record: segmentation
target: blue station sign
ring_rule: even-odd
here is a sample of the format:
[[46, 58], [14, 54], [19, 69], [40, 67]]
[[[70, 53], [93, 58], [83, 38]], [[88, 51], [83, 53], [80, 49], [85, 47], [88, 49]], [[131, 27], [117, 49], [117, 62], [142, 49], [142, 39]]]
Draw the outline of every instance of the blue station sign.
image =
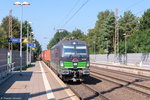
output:
[[36, 44], [31, 43], [27, 45], [29, 46], [27, 47], [34, 48], [36, 47]]
[[8, 38], [8, 42], [11, 43], [20, 43], [20, 38]]

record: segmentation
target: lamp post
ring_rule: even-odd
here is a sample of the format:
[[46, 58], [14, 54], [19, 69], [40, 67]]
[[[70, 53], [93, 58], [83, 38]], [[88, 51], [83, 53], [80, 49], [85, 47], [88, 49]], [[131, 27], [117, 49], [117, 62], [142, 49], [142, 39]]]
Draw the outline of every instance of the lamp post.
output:
[[127, 31], [125, 34], [123, 34], [125, 37], [125, 50], [124, 54], [125, 52], [124, 61], [125, 59], [124, 64], [127, 64], [127, 37], [131, 35], [127, 35]]
[[95, 48], [95, 41], [93, 41], [94, 47], [93, 49], [94, 53], [94, 61], [96, 61], [96, 57]]
[[20, 5], [21, 7], [21, 18], [20, 31], [20, 72], [22, 72], [22, 28], [23, 14], [23, 5], [30, 5], [30, 3], [26, 2], [21, 3], [19, 2], [15, 2], [14, 5]]
[[127, 35], [125, 33], [125, 64], [127, 64]]
[[[31, 61], [32, 55], [32, 53], [31, 55], [32, 51], [31, 49], [32, 49], [30, 46], [30, 64], [32, 60]], [[31, 32], [30, 37], [30, 45], [32, 42], [32, 34], [35, 32]]]
[[[33, 23], [32, 22], [28, 22], [27, 25], [27, 41], [29, 37], [29, 33], [28, 35], [29, 31], [29, 25]], [[28, 57], [28, 43], [26, 44], [27, 46], [27, 52], [26, 50], [27, 54], [26, 52], [27, 56], [26, 54], [27, 63], [26, 61], [28, 67], [28, 60], [29, 62]]]
[[107, 52], [106, 50], [107, 56], [107, 63], [108, 61], [109, 52], [108, 43], [108, 38], [105, 38], [106, 43], [107, 42], [106, 46]]

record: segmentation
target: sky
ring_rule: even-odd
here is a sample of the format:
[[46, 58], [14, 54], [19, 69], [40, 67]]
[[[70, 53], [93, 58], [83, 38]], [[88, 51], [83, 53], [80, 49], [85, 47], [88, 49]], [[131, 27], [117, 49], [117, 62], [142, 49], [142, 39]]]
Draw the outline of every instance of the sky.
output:
[[[23, 21], [28, 20], [26, 21], [32, 22], [32, 26], [35, 37], [39, 42], [42, 46], [43, 51], [44, 50], [46, 49], [49, 42], [53, 37], [57, 29], [63, 29], [67, 30], [71, 32], [76, 29], [81, 29], [86, 35], [88, 31], [88, 29], [92, 29], [95, 25], [95, 23], [97, 20], [97, 16], [99, 12], [107, 10], [114, 11], [117, 7], [119, 16], [123, 15], [124, 12], [130, 10], [137, 16], [141, 16], [144, 12], [145, 10], [149, 8], [150, 2], [149, 0], [0, 0], [0, 23], [4, 17], [9, 15], [9, 10], [12, 9], [12, 15], [20, 20], [21, 16], [21, 7], [19, 6], [13, 5], [14, 2], [28, 2], [32, 5], [27, 5], [23, 6]], [[79, 11], [77, 10], [83, 5], [84, 5]], [[78, 13], [74, 13], [78, 11]], [[72, 15], [76, 14], [75, 15], [75, 16]], [[87, 2], [86, 4], [84, 3]]]

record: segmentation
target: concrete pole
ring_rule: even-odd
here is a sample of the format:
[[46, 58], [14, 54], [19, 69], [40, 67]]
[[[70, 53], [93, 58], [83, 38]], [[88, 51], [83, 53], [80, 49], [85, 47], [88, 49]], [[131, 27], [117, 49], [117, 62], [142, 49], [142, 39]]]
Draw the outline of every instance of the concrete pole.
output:
[[[25, 45], [27, 45], [26, 58], [26, 63], [28, 67], [28, 43]], [[28, 26], [28, 22], [27, 25], [27, 41], [28, 39], [28, 33], [29, 29]]]
[[[31, 58], [32, 54], [31, 55], [32, 51], [30, 46], [30, 64], [32, 62]], [[32, 33], [34, 32], [31, 32], [30, 37], [30, 45], [32, 42]]]
[[20, 72], [22, 72], [22, 27], [23, 15], [23, 5], [21, 5], [21, 18], [20, 31]]

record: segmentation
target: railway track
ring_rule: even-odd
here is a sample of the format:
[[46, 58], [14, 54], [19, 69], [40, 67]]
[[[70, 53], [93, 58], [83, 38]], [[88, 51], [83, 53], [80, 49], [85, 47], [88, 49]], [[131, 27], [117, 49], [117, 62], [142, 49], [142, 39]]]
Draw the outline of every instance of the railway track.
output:
[[128, 81], [114, 77], [113, 76], [105, 75], [101, 74], [97, 72], [91, 71], [91, 75], [92, 77], [96, 77], [96, 78], [105, 80], [116, 84], [120, 85], [120, 87], [124, 87], [136, 92], [140, 93], [146, 96], [150, 97], [150, 88], [137, 84], [135, 83], [140, 81], [141, 80]]
[[[73, 84], [67, 84], [69, 83], [65, 84], [75, 93], [75, 95], [79, 97], [80, 99], [81, 100], [87, 100], [91, 99], [96, 100], [111, 100], [109, 99], [114, 97], [111, 97], [107, 96], [106, 97], [105, 92], [107, 93], [107, 90], [102, 91], [98, 89], [94, 88], [93, 89], [91, 85], [90, 87], [87, 83]], [[142, 80], [136, 80], [131, 82], [129, 81], [118, 79], [112, 76], [99, 74], [98, 71], [98, 70], [95, 72], [91, 71], [91, 76], [97, 78], [99, 80], [105, 80], [111, 83], [115, 83], [117, 86], [118, 84], [117, 88], [121, 88], [124, 87], [128, 89], [130, 92], [131, 90], [135, 93], [141, 93], [139, 94], [144, 95], [149, 98], [150, 96], [150, 89], [146, 87], [138, 85], [137, 85], [134, 83]], [[144, 91], [142, 90], [146, 90], [146, 92]], [[113, 88], [116, 89], [116, 87]]]
[[[78, 84], [78, 87], [80, 87], [80, 88], [82, 92], [86, 92], [86, 94], [89, 94], [90, 93], [90, 95], [89, 96], [83, 97], [83, 95], [80, 94], [80, 92], [78, 91], [71, 85], [70, 84], [67, 84], [68, 87], [75, 93], [75, 95], [77, 95], [80, 98], [80, 100], [90, 100], [90, 99], [94, 99], [95, 100], [96, 99], [96, 100], [110, 100], [109, 99], [101, 94], [102, 94], [95, 90], [94, 89], [86, 85], [86, 84], [82, 83], [81, 84]], [[82, 90], [83, 87], [86, 88], [86, 90], [84, 89], [84, 91]], [[88, 90], [88, 91], [85, 91]], [[88, 93], [87, 93], [88, 92]], [[92, 93], [92, 94], [91, 93]]]

